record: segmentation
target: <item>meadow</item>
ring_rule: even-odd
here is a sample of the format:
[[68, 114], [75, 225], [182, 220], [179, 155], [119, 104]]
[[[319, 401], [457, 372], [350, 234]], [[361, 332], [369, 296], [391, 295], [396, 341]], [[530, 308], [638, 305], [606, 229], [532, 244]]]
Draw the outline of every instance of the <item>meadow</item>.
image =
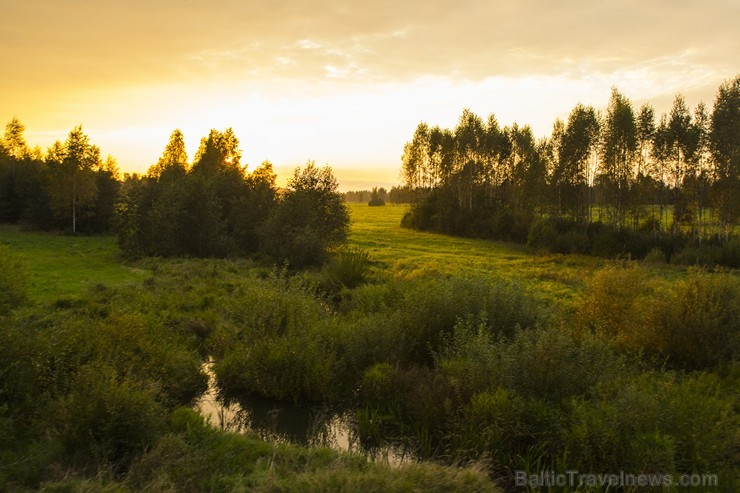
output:
[[[608, 260], [584, 255], [569, 255], [535, 252], [520, 244], [439, 234], [401, 227], [401, 221], [409, 206], [405, 205], [389, 205], [381, 207], [369, 207], [365, 204], [350, 203], [352, 221], [349, 242], [368, 251], [379, 271], [400, 277], [411, 277], [427, 274], [494, 276], [522, 280], [536, 285], [537, 290], [553, 302], [571, 303], [583, 289], [586, 281], [596, 270], [612, 263]], [[652, 269], [650, 264], [645, 264], [651, 275], [667, 279], [677, 279], [685, 275], [687, 267], [662, 264]]]
[[[353, 205], [349, 244], [321, 269], [293, 271], [248, 259], [123, 259], [113, 238], [56, 235], [0, 228], [0, 272], [25, 271], [26, 276], [10, 277], [5, 295], [15, 290], [22, 295], [0, 319], [0, 445], [0, 489], [11, 491], [306, 491], [489, 491], [512, 488], [515, 470], [657, 473], [715, 473], [720, 479], [715, 491], [736, 491], [739, 447], [737, 350], [740, 339], [740, 274], [731, 270], [714, 271], [568, 255], [540, 255], [517, 245], [425, 233], [399, 227], [404, 207]], [[202, 361], [211, 358], [222, 403], [237, 403], [252, 395], [293, 406], [321, 406], [346, 412], [365, 450], [390, 443], [407, 449], [418, 460], [398, 468], [362, 455], [267, 441], [253, 435], [225, 433], [209, 427], [191, 408], [207, 387]]]
[[0, 224], [0, 243], [23, 255], [30, 280], [29, 293], [32, 299], [39, 302], [52, 302], [61, 297], [79, 295], [98, 283], [115, 284], [140, 281], [146, 276], [146, 271], [121, 261], [119, 249], [114, 236], [83, 236], [75, 237], [36, 231], [21, 231], [18, 227]]

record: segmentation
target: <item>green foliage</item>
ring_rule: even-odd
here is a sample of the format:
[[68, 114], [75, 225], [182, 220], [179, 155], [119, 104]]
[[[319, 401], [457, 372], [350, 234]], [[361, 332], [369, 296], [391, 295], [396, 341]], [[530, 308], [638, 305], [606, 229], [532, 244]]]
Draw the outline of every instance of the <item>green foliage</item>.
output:
[[182, 409], [175, 412], [178, 433], [164, 437], [154, 447], [133, 464], [126, 480], [133, 490], [156, 487], [162, 490], [173, 490], [185, 492], [216, 491], [375, 491], [406, 492], [422, 488], [426, 491], [472, 491], [476, 492], [497, 491], [485, 474], [474, 469], [448, 468], [432, 464], [416, 464], [396, 469], [387, 464], [374, 463], [355, 455], [340, 454], [334, 451], [318, 448], [305, 449], [288, 444], [269, 444], [248, 436], [218, 433]]
[[510, 483], [511, 468], [526, 469], [523, 459], [531, 457], [535, 454], [551, 453], [557, 450], [559, 443], [558, 430], [562, 425], [555, 410], [539, 401], [525, 398], [515, 392], [500, 387], [476, 394], [462, 408], [457, 416], [453, 417], [453, 425], [450, 434], [451, 439], [448, 445], [451, 454], [459, 460], [468, 461], [483, 458], [489, 462], [491, 470], [505, 481]]
[[697, 270], [690, 272], [688, 278], [675, 283], [672, 290], [661, 293], [645, 312], [645, 332], [649, 335], [645, 344], [648, 349], [667, 356], [671, 365], [688, 369], [706, 369], [717, 368], [737, 359], [740, 349], [740, 283], [736, 277], [728, 274], [716, 273], [712, 274]]
[[[724, 392], [715, 377], [703, 375], [677, 380], [658, 374], [646, 374], [633, 378], [612, 382], [597, 401], [578, 399], [573, 401], [571, 425], [564, 433], [567, 447], [572, 460], [588, 470], [609, 470], [614, 467], [637, 472], [720, 470], [733, 456], [738, 437], [733, 431], [728, 437], [723, 430], [736, 430], [736, 417], [732, 411], [734, 398]], [[706, 428], [704, 423], [712, 423], [711, 428]]]
[[235, 396], [253, 393], [284, 401], [303, 402], [323, 401], [329, 399], [333, 392], [331, 385], [336, 376], [335, 371], [334, 356], [320, 340], [295, 334], [291, 337], [272, 338], [255, 341], [247, 347], [238, 347], [228, 353], [217, 363], [215, 370], [218, 376], [220, 386], [227, 395]]
[[385, 205], [385, 201], [381, 196], [376, 186], [372, 191], [371, 197], [368, 203], [368, 206], [383, 206]]
[[648, 253], [643, 260], [646, 264], [664, 264], [666, 261], [666, 256], [664, 252], [660, 248], [654, 247]]
[[17, 307], [27, 301], [29, 281], [25, 265], [21, 257], [4, 245], [0, 243], [0, 316]]
[[89, 366], [81, 369], [71, 386], [68, 393], [53, 403], [61, 441], [65, 452], [76, 461], [88, 462], [92, 459], [101, 464], [112, 462], [118, 467], [126, 465], [136, 455], [154, 444], [165, 427], [163, 408], [156, 400], [156, 392], [139, 383], [128, 379], [119, 381], [113, 369], [100, 366]]
[[405, 336], [405, 350], [410, 359], [419, 363], [431, 361], [431, 354], [440, 348], [440, 344], [452, 331], [459, 319], [471, 316], [479, 316], [489, 332], [511, 337], [518, 328], [531, 328], [547, 320], [550, 315], [546, 304], [522, 284], [496, 279], [488, 279], [481, 277], [433, 277], [419, 280], [410, 285], [405, 292], [402, 304], [403, 308], [399, 314], [399, 328]]
[[330, 250], [340, 245], [346, 240], [350, 222], [349, 213], [337, 190], [338, 184], [329, 167], [317, 168], [313, 162], [309, 162], [303, 170], [296, 169], [293, 176], [288, 182], [288, 186], [274, 212], [267, 221], [262, 232], [266, 251], [278, 261], [287, 261], [293, 269], [322, 263], [326, 258]]
[[[584, 257], [534, 257], [512, 247], [403, 230], [396, 225], [403, 208], [358, 206], [353, 241], [374, 256], [374, 283], [342, 288], [340, 295], [329, 299], [310, 280], [319, 276], [280, 269], [272, 271], [240, 259], [148, 259], [138, 262], [143, 281], [71, 289], [66, 295], [4, 315], [0, 335], [0, 490], [207, 491], [350, 488], [411, 491], [415, 488], [461, 490], [491, 489], [490, 476], [509, 487], [514, 469], [673, 472], [716, 471], [731, 492], [737, 448], [737, 365], [738, 289], [736, 272], [681, 271], [670, 266], [641, 267], [629, 261], [596, 269], [597, 262]], [[204, 357], [212, 356], [220, 394], [226, 401], [252, 394], [325, 406], [339, 404], [355, 415], [362, 447], [394, 442], [440, 463], [477, 464], [478, 471], [451, 469], [426, 463], [395, 469], [325, 449], [303, 448], [218, 432], [187, 407], [205, 388]], [[45, 268], [31, 271], [41, 284], [54, 277], [49, 250], [71, 263], [64, 241], [94, 260], [111, 245], [94, 238], [64, 238], [30, 235], [24, 244], [15, 229], [7, 237]], [[681, 370], [674, 374], [663, 370], [667, 363]], [[528, 281], [510, 280], [512, 270]], [[113, 256], [100, 265], [118, 265]]]
[[207, 138], [203, 139], [192, 168], [187, 169], [181, 135], [176, 130], [159, 162], [146, 177], [131, 176], [122, 184], [117, 207], [119, 245], [126, 255], [133, 256], [166, 256], [224, 257], [257, 253], [261, 246], [260, 234], [276, 203], [276, 185], [271, 163], [265, 162], [249, 176], [241, 166], [238, 142], [231, 128], [221, 132], [212, 130]]
[[[500, 129], [493, 114], [485, 121], [465, 108], [455, 129], [441, 129], [421, 122], [403, 149], [401, 172], [405, 194], [413, 205], [401, 221], [402, 226], [420, 230], [517, 242], [557, 253], [587, 253], [608, 258], [623, 256], [642, 258], [653, 248], [660, 247], [669, 258], [675, 248], [665, 243], [691, 243], [699, 246], [711, 235], [726, 242], [732, 239], [737, 221], [740, 159], [737, 140], [740, 109], [740, 75], [720, 85], [712, 114], [701, 102], [691, 114], [682, 95], [676, 96], [669, 115], [662, 115], [657, 126], [653, 109], [647, 104], [636, 113], [630, 100], [613, 87], [608, 106], [602, 114], [590, 106], [576, 104], [565, 123], [556, 119], [551, 136], [536, 142], [529, 127], [515, 124]], [[731, 267], [722, 254], [711, 260]], [[645, 219], [653, 223], [648, 235]]]
[[627, 339], [638, 337], [640, 332], [639, 321], [634, 319], [642, 310], [650, 289], [647, 271], [640, 268], [636, 263], [628, 262], [608, 265], [594, 273], [586, 286], [578, 310], [578, 320], [591, 332], [609, 337], [623, 337]]
[[354, 288], [365, 282], [369, 272], [371, 261], [369, 253], [364, 249], [357, 247], [347, 247], [335, 253], [330, 260], [324, 267], [321, 273], [321, 283], [329, 292], [337, 292], [344, 288]]
[[461, 395], [470, 398], [473, 394], [502, 387], [514, 390], [521, 395], [555, 403], [579, 395], [589, 395], [600, 382], [607, 381], [628, 371], [622, 359], [614, 351], [601, 341], [588, 335], [578, 337], [563, 327], [540, 328], [529, 330], [519, 330], [512, 339], [495, 338], [486, 329], [484, 322], [468, 319], [459, 321], [452, 336], [436, 356], [435, 364], [450, 380]]
[[740, 238], [734, 238], [720, 244], [689, 245], [675, 253], [671, 258], [671, 263], [682, 265], [695, 265], [711, 267], [716, 265], [736, 268], [740, 268]]
[[554, 253], [588, 253], [590, 249], [590, 243], [585, 228], [574, 221], [556, 217], [543, 218], [535, 222], [530, 229], [527, 238], [527, 245], [532, 248], [539, 250], [550, 251]]
[[597, 272], [589, 283], [579, 309], [579, 317], [587, 328], [612, 340], [617, 346], [634, 351], [667, 357], [670, 365], [690, 370], [718, 368], [736, 359], [740, 334], [740, 283], [734, 275], [691, 270], [686, 279], [676, 281], [669, 286], [648, 279], [647, 272], [635, 264], [610, 266]]

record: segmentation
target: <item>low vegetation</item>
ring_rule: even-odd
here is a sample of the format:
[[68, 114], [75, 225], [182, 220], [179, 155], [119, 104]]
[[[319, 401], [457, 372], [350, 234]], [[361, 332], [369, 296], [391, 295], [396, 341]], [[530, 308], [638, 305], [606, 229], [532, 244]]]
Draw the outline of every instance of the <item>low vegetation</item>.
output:
[[[492, 116], [486, 124], [466, 109], [455, 132], [420, 125], [404, 153], [405, 186], [370, 192], [369, 203], [345, 206], [330, 168], [307, 163], [279, 190], [269, 161], [248, 174], [233, 130], [210, 131], [190, 164], [181, 133], [175, 130], [160, 160], [144, 175], [119, 176], [113, 159], [104, 160], [79, 127], [44, 155], [24, 144], [22, 124], [13, 118], [0, 142], [0, 340], [0, 491], [493, 491], [514, 489], [516, 475], [575, 470], [597, 473], [717, 474], [719, 491], [738, 491], [740, 302], [736, 224], [737, 142], [727, 137], [735, 127], [740, 78], [721, 86], [712, 116], [700, 105], [692, 118], [681, 97], [657, 127], [648, 105], [636, 116], [629, 101], [615, 89], [603, 120], [592, 109], [577, 105], [567, 123], [556, 124], [552, 138], [536, 142], [528, 127], [500, 128]], [[254, 428], [239, 435], [214, 428], [194, 410], [206, 391], [226, 407], [257, 398], [285, 406], [313, 406], [346, 422], [354, 453], [259, 438]], [[370, 457], [387, 446], [414, 458], [410, 464], [392, 466]], [[82, 236], [112, 230], [118, 237]]]
[[[36, 233], [13, 232], [13, 255], [6, 245], [3, 256], [24, 294], [2, 318], [0, 362], [0, 482], [6, 490], [214, 491], [281, 490], [484, 491], [513, 486], [513, 471], [568, 470], [719, 473], [720, 490], [734, 492], [738, 462], [737, 357], [740, 317], [738, 273], [678, 269], [669, 265], [597, 261], [584, 257], [557, 256], [542, 260], [515, 247], [406, 230], [394, 223], [404, 208], [353, 206], [352, 245], [322, 269], [295, 272], [241, 259], [144, 259], [134, 262], [136, 277], [79, 285], [76, 294], [36, 295], [39, 285], [25, 281], [30, 265], [17, 259], [32, 247], [36, 258], [55, 256], [54, 246], [43, 253]], [[290, 402], [338, 407], [351, 413], [364, 447], [395, 442], [423, 461], [398, 468], [320, 448], [305, 448], [216, 431], [188, 408], [207, 385], [201, 362], [211, 356], [222, 399], [235, 402], [249, 394]], [[57, 237], [58, 241], [77, 245], [97, 238]], [[425, 261], [417, 257], [420, 247], [433, 252]], [[567, 304], [560, 301], [558, 292], [569, 292]]]

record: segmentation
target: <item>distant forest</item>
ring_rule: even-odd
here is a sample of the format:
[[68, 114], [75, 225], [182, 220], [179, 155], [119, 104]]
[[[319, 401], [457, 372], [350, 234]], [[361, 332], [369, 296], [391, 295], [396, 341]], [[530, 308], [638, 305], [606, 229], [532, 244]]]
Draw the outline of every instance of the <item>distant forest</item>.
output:
[[557, 252], [588, 253], [605, 256], [628, 255], [639, 258], [649, 254], [669, 260], [675, 253], [692, 263], [715, 263], [739, 266], [740, 246], [734, 232], [740, 211], [740, 75], [720, 85], [711, 113], [702, 102], [691, 112], [681, 94], [675, 97], [670, 113], [656, 117], [653, 107], [646, 103], [638, 109], [614, 87], [606, 111], [578, 103], [565, 122], [556, 120], [550, 137], [536, 140], [529, 126], [501, 127], [493, 114], [486, 120], [466, 109], [453, 130], [420, 123], [404, 149], [402, 171], [405, 187], [412, 192], [414, 206], [404, 219], [404, 225], [417, 229], [519, 242]]
[[376, 187], [371, 190], [367, 190], [349, 191], [342, 194], [345, 202], [356, 203], [370, 203], [373, 199], [381, 201], [385, 203], [389, 202], [394, 205], [399, 204], [409, 204], [415, 201], [416, 195], [414, 191], [408, 187], [402, 186], [393, 186], [389, 191], [382, 187]]
[[219, 257], [261, 254], [297, 267], [324, 262], [330, 250], [345, 242], [349, 224], [349, 214], [338, 191], [338, 184], [329, 167], [319, 168], [311, 161], [302, 169], [296, 169], [285, 190], [278, 189], [271, 163], [265, 161], [250, 174], [242, 164], [238, 140], [231, 129], [213, 130], [202, 140], [192, 163], [188, 161], [183, 134], [175, 129], [159, 161], [143, 176], [135, 174], [120, 176], [115, 160], [111, 157], [102, 160], [100, 149], [91, 143], [81, 126], [74, 128], [63, 143], [58, 141], [44, 153], [38, 147], [30, 149], [23, 136], [24, 126], [16, 117], [8, 123], [0, 145], [0, 222], [15, 223], [46, 230], [59, 230], [74, 233], [94, 233], [117, 232], [122, 251], [129, 256], [176, 256]]

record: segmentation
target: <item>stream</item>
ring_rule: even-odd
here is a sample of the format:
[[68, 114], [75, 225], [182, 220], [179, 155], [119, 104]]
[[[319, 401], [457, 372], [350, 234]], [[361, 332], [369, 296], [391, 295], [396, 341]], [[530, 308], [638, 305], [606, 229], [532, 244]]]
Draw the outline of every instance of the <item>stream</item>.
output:
[[402, 446], [390, 444], [371, 448], [362, 445], [354, 418], [349, 411], [339, 412], [324, 408], [313, 408], [294, 406], [289, 403], [282, 402], [257, 396], [247, 396], [227, 405], [218, 397], [218, 389], [215, 375], [210, 362], [203, 365], [203, 370], [209, 377], [208, 389], [195, 403], [194, 408], [213, 426], [228, 432], [255, 434], [266, 441], [277, 442], [287, 442], [303, 446], [319, 446], [328, 447], [339, 451], [361, 454], [373, 460], [386, 462], [394, 466], [416, 461], [415, 457]]

